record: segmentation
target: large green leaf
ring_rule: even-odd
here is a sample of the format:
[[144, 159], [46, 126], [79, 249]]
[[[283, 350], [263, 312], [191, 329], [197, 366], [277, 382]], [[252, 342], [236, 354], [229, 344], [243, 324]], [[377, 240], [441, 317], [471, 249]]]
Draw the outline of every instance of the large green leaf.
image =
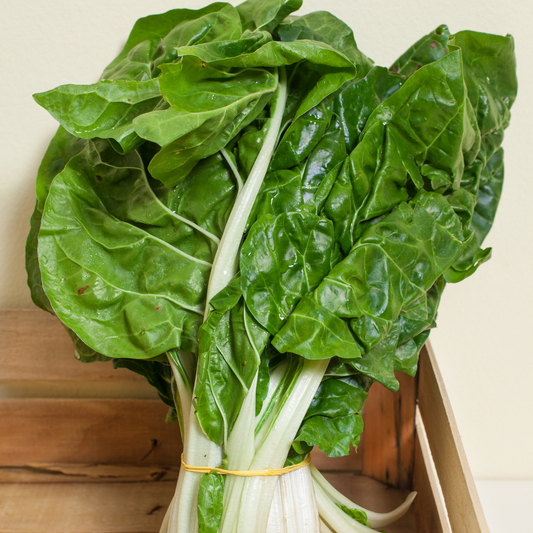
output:
[[90, 143], [80, 155], [75, 157], [53, 181], [46, 204], [39, 240], [39, 258], [43, 275], [43, 285], [59, 318], [93, 349], [112, 357], [151, 358], [173, 347], [194, 348], [198, 327], [202, 319], [206, 285], [215, 248], [212, 238], [200, 228], [177, 216], [160, 202], [149, 186], [141, 160], [135, 152], [123, 157], [116, 154], [105, 140], [98, 144]]
[[38, 170], [36, 181], [36, 191], [37, 199], [35, 208], [31, 218], [31, 228], [26, 243], [25, 257], [28, 276], [28, 282], [33, 302], [46, 311], [53, 312], [48, 298], [42, 289], [42, 280], [37, 253], [38, 237], [42, 218], [42, 214], [51, 183], [55, 176], [60, 173], [71, 159], [83, 150], [87, 142], [69, 134], [64, 128], [60, 127], [51, 141]]
[[[450, 42], [461, 48], [464, 66], [465, 78], [469, 99], [472, 105], [472, 115], [480, 134], [479, 152], [476, 157], [466, 169], [462, 185], [476, 197], [469, 214], [470, 218], [465, 224], [471, 225], [480, 244], [484, 240], [493, 223], [501, 194], [503, 182], [503, 152], [498, 150], [503, 139], [504, 129], [508, 126], [510, 118], [510, 109], [516, 98], [517, 89], [516, 64], [513, 38], [473, 32], [460, 32], [452, 37]], [[477, 242], [473, 242], [468, 253], [472, 258], [481, 253]]]
[[239, 38], [242, 32], [239, 14], [230, 4], [216, 3], [199, 10], [176, 9], [161, 15], [153, 15], [137, 21], [124, 48], [117, 58], [105, 69], [100, 82], [90, 85], [65, 85], [44, 93], [37, 94], [33, 97], [42, 106], [72, 134], [85, 139], [108, 138], [112, 140], [115, 149], [123, 153], [133, 150], [143, 143], [143, 139], [137, 135], [132, 124], [133, 119], [138, 116], [167, 106], [159, 90], [160, 64], [176, 62], [177, 56], [176, 47], [219, 40]]

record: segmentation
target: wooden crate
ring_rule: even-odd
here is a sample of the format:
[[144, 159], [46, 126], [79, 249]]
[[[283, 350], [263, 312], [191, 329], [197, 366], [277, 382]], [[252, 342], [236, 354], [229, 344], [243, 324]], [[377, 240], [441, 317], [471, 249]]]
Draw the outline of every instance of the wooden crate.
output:
[[[0, 387], [13, 397], [0, 398], [0, 533], [156, 533], [173, 494], [178, 473], [181, 450], [178, 428], [164, 424], [166, 407], [157, 399], [143, 379], [126, 370], [115, 370], [107, 363], [82, 364], [74, 360], [70, 340], [56, 319], [39, 310], [0, 311]], [[361, 505], [377, 511], [388, 511], [400, 504], [411, 489], [419, 492], [410, 512], [395, 524], [387, 527], [388, 533], [489, 533], [444, 386], [431, 347], [427, 344], [421, 354], [419, 373], [414, 380], [399, 373], [400, 393], [392, 394], [377, 383], [372, 387], [365, 409], [365, 434], [357, 454], [331, 460], [319, 451], [313, 451], [313, 462], [338, 489]], [[103, 399], [90, 398], [91, 392], [103, 387], [127, 397]]]

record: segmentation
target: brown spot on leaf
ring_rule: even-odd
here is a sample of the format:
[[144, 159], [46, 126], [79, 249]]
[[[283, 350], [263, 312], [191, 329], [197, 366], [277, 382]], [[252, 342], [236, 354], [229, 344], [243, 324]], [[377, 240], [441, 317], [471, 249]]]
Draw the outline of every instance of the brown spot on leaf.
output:
[[398, 72], [398, 67], [396, 66], [392, 66], [390, 69], [391, 72]]
[[135, 173], [133, 172], [135, 171], [131, 170], [129, 172], [130, 175], [133, 175]]
[[156, 306], [156, 311], [160, 310], [161, 308], [161, 306]]
[[202, 62], [201, 67], [202, 68], [206, 68], [207, 64], [204, 62]]
[[102, 176], [100, 175], [96, 175], [96, 179], [98, 182], [102, 182], [103, 180]]
[[247, 366], [247, 362], [245, 360], [243, 363], [243, 366]]
[[436, 41], [432, 41], [430, 44], [430, 47], [434, 49], [434, 48], [438, 48], [436, 47], [438, 46]]
[[81, 288], [77, 290], [77, 294], [79, 295], [83, 295], [85, 291], [89, 288], [89, 285], [86, 286]]

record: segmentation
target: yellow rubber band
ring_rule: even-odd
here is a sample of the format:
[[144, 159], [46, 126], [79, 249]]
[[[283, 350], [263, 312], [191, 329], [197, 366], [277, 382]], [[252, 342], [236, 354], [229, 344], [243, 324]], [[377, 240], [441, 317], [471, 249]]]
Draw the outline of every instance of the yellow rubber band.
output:
[[269, 476], [280, 476], [307, 466], [311, 464], [311, 458], [309, 454], [306, 459], [300, 463], [279, 469], [273, 469], [249, 471], [234, 471], [210, 467], [198, 467], [187, 465], [184, 461], [184, 457], [182, 453], [181, 458], [181, 466], [186, 471], [197, 473], [209, 473], [214, 472], [225, 475], [230, 475], [244, 477]]

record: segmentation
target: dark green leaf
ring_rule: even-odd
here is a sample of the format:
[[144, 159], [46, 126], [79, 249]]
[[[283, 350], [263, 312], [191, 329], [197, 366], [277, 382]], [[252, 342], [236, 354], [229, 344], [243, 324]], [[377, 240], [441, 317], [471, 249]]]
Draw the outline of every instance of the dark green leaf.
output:
[[309, 213], [284, 213], [275, 218], [267, 215], [253, 225], [242, 248], [240, 257], [241, 283], [244, 298], [248, 308], [261, 325], [272, 334], [276, 334], [301, 298], [316, 287], [331, 268], [335, 246], [332, 224], [328, 220]]
[[443, 58], [448, 52], [448, 42], [450, 35], [447, 25], [441, 25], [432, 32], [422, 38], [418, 41], [396, 60], [390, 68], [391, 71], [407, 78], [423, 66]]
[[319, 415], [332, 418], [348, 416], [361, 412], [364, 403], [367, 397], [367, 389], [356, 379], [352, 377], [335, 379], [328, 379], [322, 382], [315, 395], [306, 414], [304, 419]]
[[490, 230], [494, 221], [501, 196], [503, 187], [504, 170], [503, 159], [503, 149], [499, 148], [489, 160], [485, 168], [481, 171], [479, 183], [479, 189], [476, 206], [472, 218], [472, 227], [476, 233], [479, 243], [481, 244]]
[[[334, 222], [336, 235], [345, 252], [349, 251], [360, 234], [362, 222], [386, 213], [410, 196], [408, 177], [418, 189], [424, 186], [424, 176], [441, 186], [444, 178], [448, 187], [458, 187], [464, 168], [464, 152], [469, 150], [476, 137], [470, 123], [465, 120], [466, 98], [460, 52], [455, 51], [442, 59], [424, 67], [408, 79], [402, 87], [376, 108], [368, 120], [359, 143], [345, 163], [334, 185], [325, 207], [325, 214]], [[438, 106], [434, 105], [435, 100], [443, 103]]]

